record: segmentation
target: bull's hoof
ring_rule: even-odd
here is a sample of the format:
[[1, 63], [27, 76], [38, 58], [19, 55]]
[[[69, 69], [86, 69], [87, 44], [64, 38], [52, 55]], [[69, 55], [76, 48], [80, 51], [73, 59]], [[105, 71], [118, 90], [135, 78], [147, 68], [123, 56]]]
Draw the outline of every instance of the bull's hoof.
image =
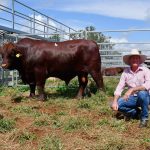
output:
[[27, 97], [34, 99], [36, 98], [36, 95], [33, 93], [29, 93], [31, 94]]
[[84, 92], [84, 96], [91, 97], [91, 92], [89, 88], [85, 88]]
[[78, 95], [74, 97], [76, 98], [75, 99], [79, 100], [83, 99], [83, 96], [79, 95]]
[[46, 101], [46, 96], [44, 95], [39, 95], [37, 98], [38, 101], [43, 101], [41, 102]]

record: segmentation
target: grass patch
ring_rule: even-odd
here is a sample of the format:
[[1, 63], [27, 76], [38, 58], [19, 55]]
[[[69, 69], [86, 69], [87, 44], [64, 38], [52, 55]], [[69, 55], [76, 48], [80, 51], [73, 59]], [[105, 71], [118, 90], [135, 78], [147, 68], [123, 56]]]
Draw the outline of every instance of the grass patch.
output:
[[69, 86], [69, 87], [65, 85], [63, 86], [57, 87], [57, 89], [56, 89], [59, 94], [60, 95], [66, 98], [66, 97], [69, 98], [74, 97], [76, 95], [78, 88], [77, 87], [73, 87]]
[[86, 100], [82, 100], [80, 101], [79, 102], [77, 107], [79, 108], [90, 109], [92, 108], [92, 103], [91, 105], [90, 101]]
[[71, 118], [65, 123], [64, 127], [65, 131], [71, 131], [80, 129], [84, 129], [85, 130], [91, 126], [91, 124], [90, 120], [86, 119], [88, 118], [82, 118], [78, 117], [76, 118]]
[[30, 90], [29, 86], [18, 86], [17, 89], [19, 92], [25, 92]]
[[108, 119], [104, 118], [104, 119], [99, 120], [97, 124], [100, 126], [110, 125], [108, 124], [110, 124]]
[[0, 119], [0, 133], [5, 133], [11, 131], [13, 128], [14, 130], [15, 125], [15, 121], [14, 120], [4, 119]]
[[28, 106], [18, 106], [12, 109], [13, 113], [14, 112], [20, 113], [31, 114], [33, 111], [32, 107]]
[[100, 106], [99, 110], [99, 114], [102, 115], [111, 115], [112, 114], [112, 110], [106, 105], [104, 106]]
[[38, 127], [44, 126], [48, 126], [49, 124], [50, 123], [46, 120], [38, 120], [34, 122], [34, 125]]
[[49, 135], [50, 136], [45, 137], [41, 142], [39, 145], [39, 149], [37, 150], [62, 150], [63, 149], [63, 145], [61, 141], [58, 137]]
[[34, 109], [33, 107], [29, 106], [17, 106], [13, 108], [12, 107], [11, 111], [17, 113], [22, 114], [26, 114], [30, 116], [38, 117], [41, 116], [41, 113]]
[[56, 112], [56, 115], [61, 116], [66, 116], [68, 114], [66, 112], [62, 111], [58, 112]]
[[105, 78], [104, 83], [105, 87], [106, 95], [111, 96], [115, 95], [114, 94], [115, 89], [117, 85], [119, 82], [119, 78], [111, 78], [107, 77], [109, 78]]
[[[101, 105], [102, 103], [107, 101], [108, 97], [105, 92], [101, 91], [97, 92], [94, 96], [93, 94], [92, 99], [96, 105]], [[91, 99], [90, 98], [90, 100], [91, 100]]]
[[103, 150], [124, 150], [124, 149], [126, 145], [122, 140], [117, 140], [112, 138], [103, 148]]
[[58, 115], [54, 114], [56, 115], [54, 115], [51, 117], [52, 125], [53, 128], [58, 128], [62, 127], [63, 124], [60, 119]]
[[110, 126], [118, 130], [119, 131], [126, 131], [127, 129], [126, 124], [125, 126], [125, 121], [123, 120], [119, 120], [113, 119], [110, 124]]
[[144, 142], [146, 142], [150, 143], [150, 138], [147, 138], [143, 139]]
[[20, 134], [17, 138], [20, 144], [23, 144], [28, 141], [32, 141], [36, 139], [37, 138], [36, 135], [27, 131], [24, 131], [24, 132]]

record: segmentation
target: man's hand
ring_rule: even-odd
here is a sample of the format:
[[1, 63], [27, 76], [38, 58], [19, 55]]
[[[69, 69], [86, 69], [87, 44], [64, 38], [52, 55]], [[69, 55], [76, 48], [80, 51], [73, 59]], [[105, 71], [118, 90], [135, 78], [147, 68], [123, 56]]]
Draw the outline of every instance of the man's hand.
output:
[[113, 101], [112, 105], [111, 106], [112, 109], [116, 111], [118, 110], [118, 105], [117, 101]]
[[127, 101], [129, 97], [129, 96], [134, 94], [134, 90], [135, 89], [131, 88], [124, 94], [123, 99]]
[[118, 102], [117, 102], [119, 97], [121, 97], [119, 95], [115, 95], [112, 103], [111, 108], [116, 111], [118, 110]]

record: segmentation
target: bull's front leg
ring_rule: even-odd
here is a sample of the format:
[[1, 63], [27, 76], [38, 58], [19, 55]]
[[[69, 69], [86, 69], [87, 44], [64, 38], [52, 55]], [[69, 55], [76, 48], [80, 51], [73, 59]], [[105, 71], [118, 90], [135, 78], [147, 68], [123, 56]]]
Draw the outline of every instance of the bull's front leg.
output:
[[36, 84], [35, 83], [31, 83], [29, 84], [30, 88], [30, 93], [29, 97], [34, 98], [35, 96], [35, 92]]
[[46, 78], [46, 73], [44, 72], [46, 72], [44, 68], [45, 67], [37, 67], [35, 70], [35, 74], [36, 84], [38, 92], [38, 99], [42, 101], [43, 101], [47, 98], [46, 97], [44, 90]]
[[[23, 82], [28, 84], [30, 88], [30, 93], [29, 98], [34, 98], [35, 96], [35, 89], [36, 87], [35, 76], [33, 75], [34, 73], [30, 71], [25, 72], [22, 76], [22, 78]], [[32, 70], [30, 68], [27, 70]]]

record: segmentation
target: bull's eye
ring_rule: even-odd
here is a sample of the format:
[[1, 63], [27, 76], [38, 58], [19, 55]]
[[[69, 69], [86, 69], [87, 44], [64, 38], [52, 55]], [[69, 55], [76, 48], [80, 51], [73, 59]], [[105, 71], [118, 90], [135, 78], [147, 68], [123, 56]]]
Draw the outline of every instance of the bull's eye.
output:
[[9, 58], [15, 57], [15, 55], [16, 54], [13, 53], [9, 54]]

